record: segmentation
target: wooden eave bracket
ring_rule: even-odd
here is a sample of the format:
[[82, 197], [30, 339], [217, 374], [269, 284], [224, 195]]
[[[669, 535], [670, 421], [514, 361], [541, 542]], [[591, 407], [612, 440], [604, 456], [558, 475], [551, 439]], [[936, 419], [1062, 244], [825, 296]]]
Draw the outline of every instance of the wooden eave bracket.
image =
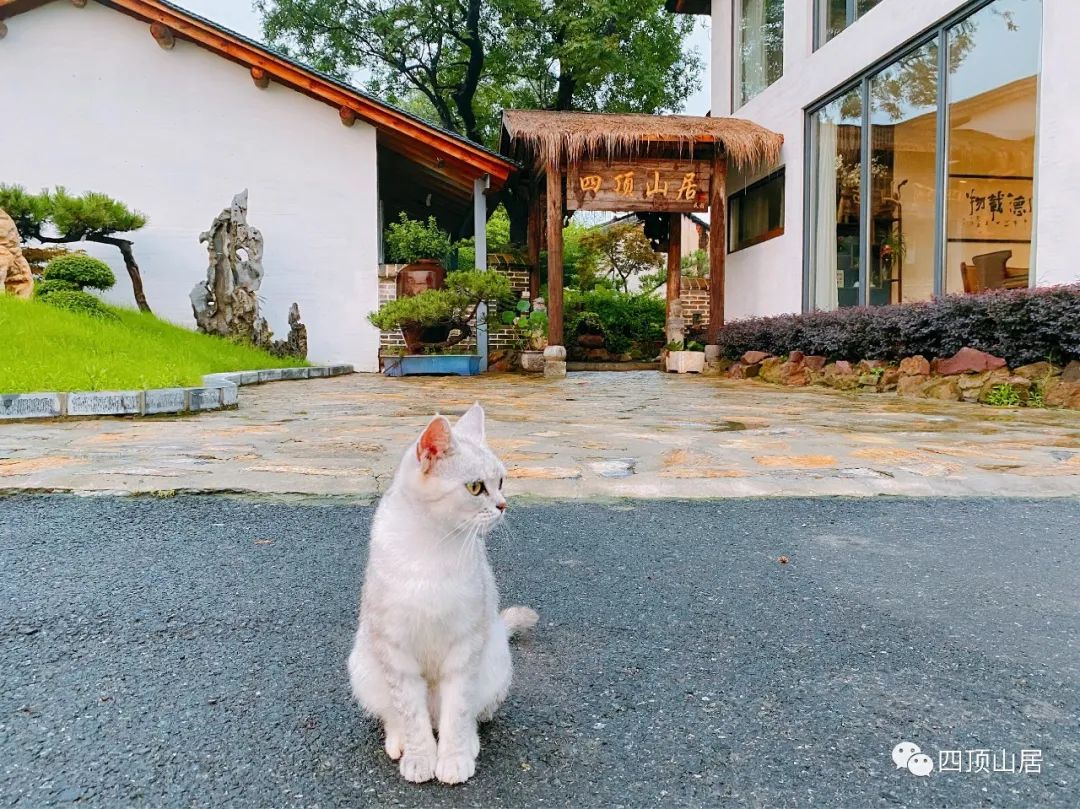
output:
[[175, 44], [175, 37], [173, 31], [163, 23], [154, 21], [150, 26], [151, 35], [160, 47], [166, 50], [170, 50], [174, 48]]
[[261, 89], [267, 88], [270, 82], [270, 77], [266, 70], [260, 67], [254, 66], [250, 70], [250, 74], [255, 86]]

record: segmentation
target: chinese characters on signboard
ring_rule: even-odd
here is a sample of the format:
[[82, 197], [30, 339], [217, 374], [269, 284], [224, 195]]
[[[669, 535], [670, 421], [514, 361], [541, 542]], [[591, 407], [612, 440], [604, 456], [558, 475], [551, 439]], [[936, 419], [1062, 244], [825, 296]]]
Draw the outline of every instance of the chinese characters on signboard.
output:
[[1030, 242], [1034, 209], [1033, 194], [1033, 181], [1029, 178], [995, 178], [953, 175], [950, 179], [950, 196], [948, 238], [953, 241]]
[[711, 178], [711, 165], [703, 161], [643, 161], [633, 164], [610, 164], [599, 161], [586, 161], [570, 167], [567, 174], [567, 202], [569, 210], [654, 211], [674, 211], [678, 212], [703, 211], [708, 209]]

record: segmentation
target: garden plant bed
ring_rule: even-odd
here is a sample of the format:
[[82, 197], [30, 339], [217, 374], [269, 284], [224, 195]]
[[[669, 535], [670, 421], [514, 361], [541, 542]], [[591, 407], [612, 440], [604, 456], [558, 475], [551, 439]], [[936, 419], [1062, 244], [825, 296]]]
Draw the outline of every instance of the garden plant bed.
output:
[[794, 387], [818, 385], [844, 391], [897, 394], [901, 396], [949, 401], [977, 402], [998, 406], [1058, 407], [1080, 409], [1080, 361], [1075, 360], [1062, 367], [1043, 360], [1009, 369], [1004, 359], [970, 348], [963, 348], [952, 357], [929, 360], [921, 355], [904, 358], [898, 363], [873, 360], [828, 362], [823, 355], [806, 355], [798, 350], [783, 358], [758, 351], [747, 351], [738, 361], [722, 360], [713, 364], [712, 373], [721, 373], [733, 379], [757, 379], [763, 382]]

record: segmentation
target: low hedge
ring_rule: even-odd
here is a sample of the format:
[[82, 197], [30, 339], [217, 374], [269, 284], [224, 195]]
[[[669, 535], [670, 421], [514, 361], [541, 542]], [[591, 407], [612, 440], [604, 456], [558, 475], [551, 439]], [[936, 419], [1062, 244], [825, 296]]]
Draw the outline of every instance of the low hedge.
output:
[[810, 355], [823, 355], [832, 360], [878, 359], [892, 361], [919, 354], [928, 358], [953, 356], [961, 347], [972, 347], [1006, 359], [1011, 367], [1048, 359], [1059, 363], [1080, 358], [1080, 284], [1028, 290], [999, 290], [969, 295], [953, 295], [925, 302], [874, 307], [843, 308], [835, 311], [746, 319], [724, 325], [718, 341], [723, 355], [735, 360], [747, 351], [764, 351], [779, 357], [798, 350]]
[[105, 319], [116, 319], [116, 315], [100, 300], [94, 296], [81, 290], [55, 290], [40, 299], [52, 307]]
[[51, 281], [65, 281], [75, 285], [78, 289], [89, 288], [105, 291], [113, 287], [116, 282], [116, 278], [108, 264], [91, 256], [75, 253], [71, 253], [54, 258], [47, 264], [43, 273], [44, 279]]

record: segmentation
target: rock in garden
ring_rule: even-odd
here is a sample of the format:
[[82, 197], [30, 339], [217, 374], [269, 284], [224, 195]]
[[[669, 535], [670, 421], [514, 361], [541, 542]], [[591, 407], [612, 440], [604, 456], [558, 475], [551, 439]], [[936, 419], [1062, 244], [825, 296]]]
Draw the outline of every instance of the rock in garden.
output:
[[929, 373], [926, 374], [901, 376], [897, 383], [897, 389], [898, 395], [906, 397], [921, 397], [923, 388], [926, 383], [929, 379]]
[[782, 384], [780, 368], [784, 365], [784, 361], [776, 357], [766, 357], [760, 364], [758, 376], [761, 380], [774, 384]]
[[1069, 408], [1080, 410], [1080, 381], [1066, 381], [1063, 376], [1052, 378], [1047, 381], [1043, 390], [1044, 403], [1048, 406]]
[[1073, 360], [1067, 365], [1062, 373], [1062, 381], [1073, 383], [1080, 382], [1080, 360]]
[[856, 372], [862, 374], [869, 373], [880, 367], [884, 367], [887, 363], [881, 360], [870, 360], [864, 359], [859, 361], [855, 367]]
[[742, 356], [741, 360], [746, 366], [758, 364], [772, 356], [768, 352], [754, 351], [748, 351]]
[[603, 348], [605, 339], [602, 334], [584, 333], [577, 336], [577, 343], [580, 347], [590, 349]]
[[879, 381], [878, 388], [880, 391], [887, 392], [896, 391], [900, 375], [899, 369], [895, 367], [888, 367], [882, 375]]
[[929, 379], [921, 388], [922, 397], [947, 401], [961, 401], [961, 392], [957, 378], [953, 376], [944, 376]]
[[825, 356], [815, 355], [811, 355], [803, 357], [803, 364], [808, 368], [814, 371], [819, 371], [823, 369], [827, 363], [827, 359]]
[[796, 351], [791, 352], [788, 358], [790, 362], [794, 363], [799, 364], [803, 363], [805, 359], [805, 354], [801, 351]]
[[982, 388], [978, 401], [988, 404], [998, 386], [1009, 385], [1016, 393], [1021, 403], [1027, 402], [1033, 384], [1031, 380], [1003, 372], [996, 372], [987, 379]]
[[830, 387], [842, 390], [853, 390], [859, 386], [858, 377], [854, 374], [850, 361], [839, 361], [825, 366], [822, 372], [822, 382]]
[[0, 292], [23, 298], [30, 298], [33, 288], [33, 279], [29, 265], [22, 253], [20, 237], [13, 220], [6, 212], [0, 209]]
[[780, 383], [787, 386], [806, 386], [810, 382], [809, 372], [805, 365], [801, 362], [797, 362], [791, 360], [781, 365], [778, 370]]
[[[1015, 369], [1013, 373], [1017, 376], [1023, 377], [1030, 380], [1042, 380], [1063, 373], [1061, 369], [1049, 362], [1045, 361], [1041, 361], [1021, 366]], [[1080, 373], [1080, 363], [1078, 363], [1078, 373]]]
[[1007, 362], [1003, 359], [969, 347], [960, 349], [952, 358], [937, 359], [936, 372], [943, 376], [967, 373], [976, 373], [993, 370], [1004, 367]]
[[931, 370], [929, 361], [921, 355], [916, 355], [902, 359], [899, 365], [899, 373], [901, 377], [911, 377], [928, 376]]

